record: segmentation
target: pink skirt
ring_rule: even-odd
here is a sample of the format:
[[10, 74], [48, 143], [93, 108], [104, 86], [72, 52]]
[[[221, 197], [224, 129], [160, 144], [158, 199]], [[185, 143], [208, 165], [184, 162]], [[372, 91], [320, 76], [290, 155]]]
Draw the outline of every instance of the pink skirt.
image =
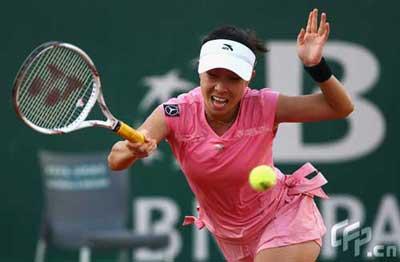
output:
[[316, 170], [311, 164], [307, 163], [289, 176], [283, 175], [277, 168], [278, 182], [274, 189], [279, 191], [279, 198], [275, 201], [280, 201], [275, 214], [270, 214], [275, 217], [261, 230], [252, 236], [241, 241], [223, 239], [215, 237], [216, 241], [227, 261], [253, 261], [257, 253], [264, 249], [286, 246], [300, 243], [308, 241], [314, 241], [321, 246], [322, 242], [321, 240], [326, 231], [322, 217], [312, 197], [317, 196], [323, 198], [329, 198], [322, 190], [321, 186], [327, 182], [321, 173], [310, 179], [305, 178]]

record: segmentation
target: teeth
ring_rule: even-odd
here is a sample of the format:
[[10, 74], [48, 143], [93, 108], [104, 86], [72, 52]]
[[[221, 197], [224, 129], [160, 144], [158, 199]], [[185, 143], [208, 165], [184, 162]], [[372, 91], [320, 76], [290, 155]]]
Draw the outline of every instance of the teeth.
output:
[[213, 99], [219, 102], [227, 102], [227, 99], [221, 98], [214, 96], [212, 96]]

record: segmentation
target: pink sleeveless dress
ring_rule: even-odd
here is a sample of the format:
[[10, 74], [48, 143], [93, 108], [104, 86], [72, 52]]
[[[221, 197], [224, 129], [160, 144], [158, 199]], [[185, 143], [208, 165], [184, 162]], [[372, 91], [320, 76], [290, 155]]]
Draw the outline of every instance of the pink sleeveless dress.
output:
[[[185, 217], [184, 225], [193, 223], [200, 229], [205, 226], [214, 236], [227, 261], [252, 261], [257, 253], [262, 249], [282, 246], [314, 240], [321, 246], [321, 238], [326, 230], [321, 216], [312, 197], [328, 198], [321, 188], [328, 181], [308, 162], [291, 175], [285, 175], [275, 167], [278, 181], [276, 186], [264, 192], [257, 192], [251, 189], [248, 183], [248, 176], [251, 169], [258, 165], [264, 164], [274, 166], [272, 148], [275, 135], [274, 122], [277, 100], [280, 93], [267, 89], [255, 90], [247, 88], [240, 105], [238, 116], [230, 129], [221, 136], [217, 135], [209, 125], [205, 117], [203, 98], [199, 87], [191, 91], [171, 99], [159, 107], [163, 112], [168, 127], [170, 131], [167, 140], [199, 204], [199, 217], [189, 216]], [[311, 179], [305, 178], [314, 171], [316, 175]]]

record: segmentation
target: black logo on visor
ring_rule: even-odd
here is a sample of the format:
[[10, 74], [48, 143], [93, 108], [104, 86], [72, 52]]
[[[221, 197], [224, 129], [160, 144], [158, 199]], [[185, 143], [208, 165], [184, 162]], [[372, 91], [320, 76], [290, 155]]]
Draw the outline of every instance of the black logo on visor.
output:
[[172, 117], [176, 117], [180, 115], [179, 106], [176, 104], [165, 104], [163, 105], [164, 107], [164, 111], [166, 115]]
[[223, 45], [222, 49], [227, 50], [233, 51], [233, 49], [231, 45], [227, 44], [223, 44]]

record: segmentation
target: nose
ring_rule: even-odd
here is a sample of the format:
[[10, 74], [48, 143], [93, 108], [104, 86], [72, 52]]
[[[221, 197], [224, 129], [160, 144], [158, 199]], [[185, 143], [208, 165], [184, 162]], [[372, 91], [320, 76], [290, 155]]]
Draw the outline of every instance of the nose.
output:
[[214, 87], [214, 90], [220, 93], [222, 93], [226, 91], [227, 91], [227, 89], [226, 84], [222, 81], [218, 81]]

